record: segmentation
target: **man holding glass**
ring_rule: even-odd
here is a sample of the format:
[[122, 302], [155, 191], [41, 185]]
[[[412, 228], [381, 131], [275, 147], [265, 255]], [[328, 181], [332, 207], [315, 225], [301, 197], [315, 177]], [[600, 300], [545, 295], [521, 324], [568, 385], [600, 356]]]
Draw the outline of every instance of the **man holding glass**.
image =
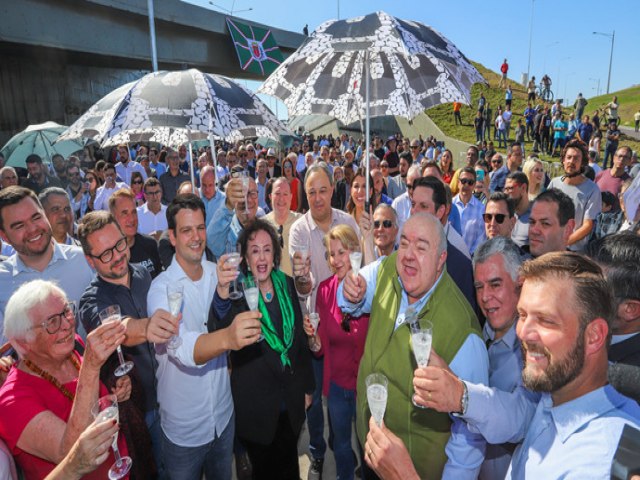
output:
[[[484, 442], [481, 437], [470, 433], [463, 422], [427, 409], [420, 409], [412, 404], [413, 386], [411, 380], [416, 366], [410, 346], [410, 330], [405, 321], [405, 313], [410, 305], [418, 315], [418, 321], [429, 320], [433, 325], [433, 349], [448, 360], [462, 378], [474, 378], [477, 383], [488, 383], [488, 365], [487, 352], [476, 316], [465, 298], [446, 271], [447, 241], [441, 223], [432, 214], [416, 213], [403, 226], [399, 250], [384, 259], [365, 266], [357, 277], [347, 275], [337, 291], [338, 304], [343, 312], [356, 316], [371, 312], [369, 330], [358, 374], [357, 403], [357, 431], [361, 445], [365, 444], [370, 414], [367, 405], [365, 379], [370, 373], [382, 373], [389, 379], [388, 400], [384, 422], [402, 441], [407, 448], [420, 478], [476, 478], [484, 456]], [[377, 477], [364, 468], [365, 479]], [[368, 449], [365, 453], [365, 459], [372, 454]]]
[[143, 264], [129, 263], [130, 255], [126, 238], [113, 216], [105, 211], [96, 211], [86, 215], [80, 224], [78, 233], [87, 262], [97, 273], [80, 300], [80, 317], [87, 332], [91, 332], [100, 325], [98, 314], [107, 307], [114, 304], [120, 306], [123, 322], [127, 326], [124, 352], [133, 359], [145, 398], [145, 404], [140, 406], [150, 433], [157, 467], [161, 466], [160, 443], [160, 425], [155, 374], [157, 367], [153, 343], [165, 343], [177, 329], [177, 318], [171, 316], [168, 311], [160, 309], [147, 317], [147, 300], [146, 296], [151, 284], [151, 276]]

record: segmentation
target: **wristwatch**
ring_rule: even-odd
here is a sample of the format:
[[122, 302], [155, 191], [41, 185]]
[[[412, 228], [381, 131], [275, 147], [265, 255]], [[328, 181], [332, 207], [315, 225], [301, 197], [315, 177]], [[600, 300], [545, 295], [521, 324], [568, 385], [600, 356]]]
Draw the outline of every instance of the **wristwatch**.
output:
[[463, 417], [466, 413], [468, 405], [468, 390], [467, 386], [465, 382], [461, 380], [463, 388], [463, 393], [461, 399], [460, 407], [460, 411], [458, 412], [452, 412], [451, 414], [456, 417]]

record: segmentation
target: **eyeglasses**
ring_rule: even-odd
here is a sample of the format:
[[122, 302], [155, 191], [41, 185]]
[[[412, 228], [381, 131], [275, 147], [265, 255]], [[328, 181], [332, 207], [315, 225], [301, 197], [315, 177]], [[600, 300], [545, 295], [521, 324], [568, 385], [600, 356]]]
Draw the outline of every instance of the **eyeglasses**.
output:
[[75, 323], [75, 304], [72, 302], [67, 302], [62, 312], [53, 315], [48, 318], [40, 324], [31, 328], [43, 327], [48, 334], [52, 335], [56, 333], [60, 330], [62, 322], [63, 315], [71, 325]]
[[146, 191], [145, 194], [147, 196], [152, 196], [159, 195], [163, 192], [161, 190], [158, 190], [154, 191]]
[[386, 220], [380, 221], [377, 220], [373, 222], [374, 228], [375, 229], [377, 229], [381, 227], [381, 226], [385, 228], [386, 229], [392, 228], [394, 223], [390, 220]]
[[459, 179], [460, 183], [464, 185], [470, 185], [468, 186], [475, 185], [476, 181], [471, 179]]
[[114, 250], [116, 250], [119, 252], [123, 252], [127, 247], [127, 241], [126, 237], [122, 237], [113, 247], [109, 248], [104, 251], [99, 255], [94, 255], [90, 254], [91, 257], [99, 259], [103, 263], [108, 263], [113, 258]]
[[483, 215], [483, 219], [485, 223], [490, 223], [495, 217], [495, 221], [499, 224], [503, 224], [504, 220], [506, 219], [507, 215], [503, 214], [496, 214], [484, 213]]
[[283, 225], [281, 225], [278, 227], [277, 234], [278, 232], [280, 247], [283, 248], [284, 248], [283, 234]]
[[350, 325], [349, 323], [351, 319], [351, 315], [347, 313], [343, 313], [342, 316], [341, 327], [345, 332], [349, 333], [350, 331]]
[[504, 190], [505, 194], [506, 193], [512, 192], [516, 188], [522, 185], [520, 184], [515, 184], [513, 185], [505, 186], [503, 190]]
[[247, 194], [247, 196], [253, 199], [259, 198], [258, 197], [258, 191], [249, 191]]

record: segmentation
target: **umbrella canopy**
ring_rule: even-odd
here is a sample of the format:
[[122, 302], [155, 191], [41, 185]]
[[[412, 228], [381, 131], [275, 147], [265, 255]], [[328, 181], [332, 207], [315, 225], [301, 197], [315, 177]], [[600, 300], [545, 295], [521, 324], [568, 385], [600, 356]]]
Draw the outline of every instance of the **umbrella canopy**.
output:
[[51, 157], [55, 154], [60, 154], [66, 158], [70, 155], [83, 149], [84, 145], [82, 139], [74, 140], [70, 140], [54, 143], [60, 134], [65, 131], [68, 127], [50, 121], [40, 124], [30, 125], [23, 131], [12, 137], [4, 146], [0, 151], [5, 156], [5, 165], [16, 167], [26, 167], [25, 161], [28, 155], [35, 153], [39, 155], [45, 163], [51, 163]]
[[174, 147], [187, 143], [191, 140], [206, 140], [211, 135], [233, 142], [249, 137], [265, 136], [277, 139], [279, 134], [287, 132], [286, 128], [254, 93], [226, 77], [203, 73], [195, 69], [176, 72], [161, 71], [148, 74], [137, 81], [122, 86], [101, 99], [76, 121], [59, 139], [84, 137], [93, 138], [105, 146], [122, 143], [155, 142]]
[[475, 82], [484, 82], [483, 78], [456, 46], [438, 32], [418, 22], [400, 20], [381, 11], [368, 15], [346, 20], [324, 22], [260, 87], [259, 92], [276, 96], [286, 104], [290, 117], [312, 114], [327, 114], [347, 124], [365, 119], [365, 57], [369, 58], [370, 72], [370, 117], [390, 115], [411, 119], [431, 106], [455, 101], [471, 103], [470, 89]]

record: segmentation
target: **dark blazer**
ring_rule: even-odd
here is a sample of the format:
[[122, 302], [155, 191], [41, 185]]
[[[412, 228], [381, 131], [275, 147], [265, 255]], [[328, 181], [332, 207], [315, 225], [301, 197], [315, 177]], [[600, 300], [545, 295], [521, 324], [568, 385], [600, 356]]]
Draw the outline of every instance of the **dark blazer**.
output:
[[609, 362], [613, 362], [609, 367], [608, 377], [609, 381], [616, 390], [640, 403], [640, 333], [622, 342], [610, 346], [608, 353]]
[[[273, 442], [281, 410], [286, 408], [294, 434], [298, 435], [305, 420], [305, 393], [310, 394], [314, 391], [315, 384], [311, 361], [311, 355], [303, 328], [303, 318], [293, 280], [287, 276], [288, 294], [292, 300], [295, 318], [293, 343], [289, 353], [292, 368], [284, 368], [277, 353], [269, 347], [266, 339], [237, 351], [230, 352], [231, 376], [231, 386], [236, 416], [236, 434], [241, 438], [256, 443], [267, 445]], [[214, 307], [215, 299], [210, 310], [208, 328], [210, 332], [229, 326], [237, 314], [249, 310], [246, 301], [242, 298], [231, 303], [231, 308], [222, 319], [218, 318]], [[279, 315], [271, 315], [274, 325], [280, 332], [282, 319]], [[277, 296], [270, 303], [268, 308], [279, 311]]]
[[274, 164], [274, 173], [273, 177], [270, 176], [269, 174], [269, 170], [267, 170], [267, 178], [274, 178], [278, 178], [282, 176], [282, 170], [280, 165], [276, 164], [275, 166]]

